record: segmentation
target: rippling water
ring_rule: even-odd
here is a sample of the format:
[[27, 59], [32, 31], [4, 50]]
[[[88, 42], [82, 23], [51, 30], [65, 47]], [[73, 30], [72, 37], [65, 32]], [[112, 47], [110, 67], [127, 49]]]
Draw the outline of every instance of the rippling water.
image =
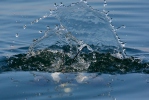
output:
[[[11, 1], [7, 1], [0, 0], [0, 7], [1, 10], [0, 15], [1, 24], [0, 29], [0, 67], [2, 65], [0, 77], [1, 83], [0, 88], [0, 99], [11, 100], [18, 100], [22, 99], [27, 100], [37, 99], [39, 100], [43, 99], [46, 100], [50, 99], [54, 100], [61, 99], [97, 100], [101, 99], [106, 100], [122, 100], [127, 99], [146, 100], [149, 98], [148, 89], [149, 78], [148, 74], [148, 51], [148, 25], [149, 21], [148, 6], [149, 2], [136, 0], [131, 1], [125, 0], [120, 1], [116, 0], [108, 1], [88, 0], [88, 6], [84, 3], [74, 4], [79, 1], [70, 0], [68, 1], [63, 0], [51, 1], [46, 0], [44, 1], [19, 1], [15, 0]], [[124, 59], [119, 59], [121, 56], [126, 57], [127, 54], [128, 59], [123, 60]], [[106, 53], [109, 51], [111, 55], [107, 54], [99, 54], [102, 53]], [[134, 58], [129, 59], [130, 55], [134, 57]], [[133, 59], [137, 57], [142, 60]], [[63, 4], [67, 6], [69, 7], [63, 7]], [[126, 56], [124, 52], [123, 52], [125, 48]], [[123, 47], [124, 43], [126, 47]], [[103, 4], [106, 5], [104, 8]], [[105, 16], [108, 14], [109, 17]], [[61, 5], [61, 7], [56, 5]], [[8, 64], [5, 62], [8, 61]]]

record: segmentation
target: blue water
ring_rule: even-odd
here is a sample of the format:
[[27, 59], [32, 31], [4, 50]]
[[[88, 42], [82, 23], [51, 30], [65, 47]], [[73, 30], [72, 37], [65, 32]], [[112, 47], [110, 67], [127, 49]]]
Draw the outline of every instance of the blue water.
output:
[[[97, 75], [97, 73], [88, 74], [88, 73], [64, 73], [66, 74], [59, 73], [60, 79], [57, 77], [55, 81], [52, 77], [52, 73], [34, 72], [16, 72], [12, 71], [10, 72], [2, 72], [0, 75], [1, 84], [0, 85], [0, 100], [46, 100], [50, 99], [55, 100], [61, 99], [66, 100], [66, 99], [83, 100], [131, 100], [149, 100], [149, 75], [142, 73], [133, 73], [121, 75], [113, 75], [107, 74]], [[65, 5], [69, 5], [72, 3], [78, 2], [78, 0], [68, 0], [70, 1], [62, 0], [56, 0], [52, 1], [48, 0], [40, 1], [42, 0], [34, 0], [30, 1], [20, 0], [12, 0], [14, 1], [6, 0], [1, 0], [0, 3], [0, 60], [11, 56], [16, 54], [20, 54], [28, 52], [28, 47], [32, 44], [33, 40], [38, 38], [44, 35], [44, 32], [47, 28], [47, 26], [54, 26], [59, 23], [56, 19], [46, 18], [32, 25], [31, 24], [33, 21], [48, 14], [49, 14], [49, 9], [53, 10], [55, 9], [54, 4], [55, 3], [59, 4], [61, 2]], [[112, 19], [112, 23], [115, 27], [119, 27], [124, 24], [127, 28], [122, 28], [116, 32], [121, 40], [126, 43], [125, 46], [127, 56], [132, 56], [137, 57], [141, 59], [146, 62], [149, 62], [149, 33], [148, 35], [149, 29], [149, 13], [149, 1], [145, 0], [113, 0], [111, 1], [107, 0], [107, 5], [104, 9], [103, 5], [104, 1], [102, 0], [88, 0], [88, 3], [91, 7], [100, 11], [104, 10], [110, 11], [109, 15]], [[81, 81], [77, 80], [80, 75], [82, 75]], [[38, 32], [42, 30], [42, 33]], [[4, 63], [0, 63], [1, 65]]]

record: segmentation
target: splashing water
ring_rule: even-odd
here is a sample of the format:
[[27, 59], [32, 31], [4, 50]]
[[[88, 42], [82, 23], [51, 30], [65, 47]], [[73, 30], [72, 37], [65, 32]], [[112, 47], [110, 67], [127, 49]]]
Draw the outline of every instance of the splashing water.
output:
[[[132, 57], [128, 58], [126, 56], [123, 48], [125, 44], [121, 42], [119, 37], [116, 35], [116, 30], [126, 26], [122, 26], [115, 29], [111, 23], [111, 19], [108, 14], [105, 10], [101, 11], [92, 8], [88, 5], [86, 1], [82, 1], [75, 3], [68, 6], [64, 6], [61, 2], [60, 6], [55, 4], [55, 10], [50, 10], [50, 15], [46, 14], [46, 15], [30, 23], [33, 24], [37, 23], [40, 21], [48, 17], [57, 19], [60, 23], [52, 28], [48, 25], [46, 31], [39, 31], [39, 33], [44, 32], [44, 35], [40, 38], [34, 40], [33, 44], [29, 48], [29, 53], [25, 54], [16, 55], [15, 57], [11, 57], [8, 61], [8, 67], [2, 70], [13, 70], [11, 69], [20, 70], [34, 70], [38, 71], [57, 72], [79, 72], [86, 71], [91, 72], [112, 73], [116, 73], [139, 72], [143, 72], [148, 73], [148, 63], [142, 64], [140, 60]], [[103, 4], [106, 5], [106, 0]]]
[[[101, 53], [105, 52], [107, 53], [108, 52], [115, 56], [119, 58], [125, 58], [125, 55], [122, 43], [119, 40], [114, 28], [112, 26], [110, 22], [110, 17], [108, 17], [105, 11], [101, 11], [101, 12], [92, 8], [88, 5], [86, 3], [88, 2], [84, 1], [81, 1], [79, 2], [71, 4], [73, 5], [67, 6], [62, 5], [64, 4], [56, 5], [56, 10], [50, 11], [50, 13], [49, 17], [53, 17], [57, 18], [58, 21], [59, 19], [60, 24], [55, 27], [56, 28], [50, 30], [47, 32], [45, 32], [45, 35], [37, 41], [30, 47], [30, 51], [34, 51], [33, 50], [38, 43], [41, 43], [41, 39], [43, 42], [47, 36], [51, 43], [47, 44], [48, 46], [55, 45], [56, 45], [57, 40], [61, 45], [63, 42], [63, 45], [76, 46], [77, 52], [82, 50], [85, 46], [90, 51], [96, 51]], [[55, 40], [51, 40], [51, 38], [55, 38]], [[45, 44], [45, 43], [46, 42], [42, 43]]]
[[[41, 35], [44, 34], [42, 37], [33, 40], [33, 42], [30, 46], [27, 54], [18, 54], [6, 59], [7, 65], [5, 62], [1, 62], [1, 57], [0, 60], [0, 72], [9, 71], [13, 71], [1, 74], [1, 79], [3, 81], [0, 88], [6, 89], [4, 93], [2, 92], [1, 98], [9, 98], [26, 100], [31, 99], [58, 99], [62, 100], [68, 99], [70, 100], [78, 98], [79, 99], [90, 100], [107, 99], [116, 100], [120, 98], [119, 96], [115, 96], [118, 90], [124, 93], [129, 96], [126, 92], [131, 90], [129, 90], [130, 86], [131, 86], [132, 90], [138, 91], [132, 94], [136, 95], [141, 91], [145, 91], [143, 87], [142, 89], [139, 88], [135, 90], [136, 86], [146, 86], [144, 79], [140, 80], [143, 75], [142, 73], [149, 73], [149, 63], [142, 63], [140, 59], [136, 59], [133, 57], [126, 57], [125, 53], [123, 48], [125, 45], [119, 38], [116, 33], [117, 30], [121, 28], [125, 28], [125, 26], [122, 26], [115, 29], [113, 25], [111, 24], [112, 20], [108, 15], [108, 12], [104, 10], [103, 11], [99, 11], [90, 7], [85, 0], [81, 0], [80, 2], [65, 6], [61, 3], [60, 5], [55, 5], [56, 9], [54, 10], [50, 10], [50, 14], [48, 14], [31, 22], [31, 25], [37, 24], [39, 22], [49, 17], [51, 20], [55, 19], [60, 23], [52, 27], [52, 24], [46, 26], [46, 30], [41, 29], [37, 29], [39, 27], [35, 27], [38, 31], [36, 32]], [[128, 73], [140, 73], [142, 74], [133, 74], [132, 76], [129, 74], [127, 76], [123, 75], [120, 78], [120, 75], [108, 75], [111, 74], [125, 74]], [[22, 37], [21, 32], [17, 32], [15, 36], [17, 38]], [[29, 25], [24, 25], [23, 30], [29, 27]], [[106, 0], [104, 0], [104, 8], [107, 4]], [[13, 90], [17, 90], [16, 92], [10, 91], [9, 87]], [[125, 86], [127, 82], [132, 85], [126, 86]], [[132, 80], [133, 81], [139, 84], [132, 84]], [[11, 49], [13, 49], [15, 45], [11, 45]], [[52, 21], [48, 20], [49, 24]], [[146, 81], [148, 84], [148, 77]], [[2, 63], [4, 66], [1, 68]], [[141, 93], [144, 95], [144, 92]], [[5, 84], [9, 84], [9, 86]], [[44, 72], [37, 72], [42, 71]], [[118, 85], [123, 84], [125, 85]]]

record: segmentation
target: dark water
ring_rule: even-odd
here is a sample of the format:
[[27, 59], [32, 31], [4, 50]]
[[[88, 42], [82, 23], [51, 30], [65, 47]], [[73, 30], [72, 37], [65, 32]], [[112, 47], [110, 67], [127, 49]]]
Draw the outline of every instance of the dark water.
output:
[[[132, 59], [128, 61], [118, 60], [116, 58], [106, 59], [112, 56], [108, 56], [104, 61], [105, 56], [99, 58], [101, 59], [95, 59], [99, 56], [92, 54], [92, 57], [87, 53], [92, 51], [90, 47], [95, 51], [98, 52], [97, 46], [91, 46], [99, 43], [96, 42], [102, 43], [98, 47], [103, 47], [99, 52], [110, 52], [113, 56], [120, 57], [119, 52], [123, 52], [125, 48], [126, 55], [122, 53], [122, 56], [129, 56], [137, 57], [147, 64], [149, 59], [148, 52], [149, 54], [148, 43], [148, 30], [149, 16], [148, 12], [149, 8], [149, 2], [145, 0], [120, 0], [122, 1], [117, 0], [107, 1], [107, 6], [103, 8], [104, 1], [92, 0], [88, 0], [88, 3], [92, 8], [97, 9], [101, 12], [104, 9], [111, 12], [107, 14], [113, 19], [111, 24], [107, 21], [106, 13], [98, 13], [85, 6], [82, 9], [83, 13], [79, 13], [81, 10], [69, 7], [66, 9], [59, 8], [54, 16], [57, 17], [47, 17], [50, 13], [49, 9], [54, 10], [54, 3], [60, 4], [61, 1], [66, 6], [80, 1], [76, 0], [70, 0], [68, 1], [64, 0], [50, 1], [46, 0], [42, 1], [36, 0], [28, 1], [20, 0], [22, 1], [15, 0], [11, 1], [7, 0], [1, 0], [0, 3], [0, 40], [0, 66], [8, 67], [5, 61], [14, 55], [25, 54], [29, 51], [28, 57], [23, 58], [19, 56], [19, 60], [12, 60], [11, 67], [14, 67], [8, 72], [1, 71], [0, 78], [1, 82], [0, 87], [0, 99], [5, 100], [31, 100], [35, 99], [40, 100], [46, 100], [50, 99], [55, 100], [59, 99], [90, 100], [124, 100], [128, 99], [143, 100], [148, 100], [149, 96], [149, 75], [144, 73], [148, 69], [148, 65], [143, 65], [139, 63], [132, 62]], [[72, 60], [70, 64], [68, 64], [69, 60], [62, 64], [61, 58], [63, 58], [63, 52], [57, 55], [51, 56], [55, 59], [49, 58], [53, 65], [54, 66], [53, 73], [49, 70], [40, 70], [52, 64], [48, 62], [47, 64], [45, 55], [39, 56], [45, 59], [40, 59], [37, 57], [39, 61], [34, 61], [36, 58], [30, 63], [23, 59], [33, 60], [29, 57], [34, 55], [34, 50], [41, 50], [49, 48], [49, 46], [57, 43], [59, 47], [52, 46], [52, 50], [62, 50], [61, 45], [71, 44], [76, 47], [70, 52], [65, 52], [66, 60], [68, 55], [72, 55], [68, 59]], [[51, 32], [47, 34], [49, 37], [39, 41], [44, 34], [48, 27], [58, 34], [59, 38], [55, 35], [50, 36]], [[70, 66], [75, 69], [80, 70], [76, 72], [69, 71], [62, 69], [61, 72], [55, 72], [62, 67], [60, 65]], [[54, 30], [55, 26], [60, 23], [65, 26], [66, 29], [62, 30]], [[85, 69], [88, 67], [96, 69], [100, 66], [99, 70], [93, 70], [92, 73], [87, 73]], [[99, 30], [91, 19], [98, 16], [101, 20], [95, 18], [95, 23], [99, 22]], [[33, 71], [29, 70], [30, 65], [32, 68], [38, 65], [38, 67]], [[122, 29], [116, 30], [116, 34], [112, 35], [114, 30], [122, 26]], [[85, 15], [85, 11], [90, 13], [88, 19]], [[125, 47], [121, 46], [121, 41], [126, 42]], [[67, 30], [71, 30], [71, 34], [66, 35]], [[16, 69], [23, 70], [24, 67], [26, 71], [15, 71]], [[106, 33], [106, 35], [96, 33], [99, 31], [102, 33]], [[74, 17], [79, 15], [84, 17]], [[73, 34], [78, 32], [83, 34]], [[74, 11], [76, 13], [68, 12], [70, 11]], [[77, 49], [82, 51], [78, 53]], [[36, 52], [38, 56], [38, 53], [43, 54], [40, 52]], [[112, 28], [112, 24], [116, 28]], [[50, 58], [51, 55], [46, 55]], [[90, 29], [93, 25], [95, 27]], [[86, 34], [82, 33], [86, 31]], [[91, 35], [90, 32], [94, 32]], [[117, 36], [118, 34], [118, 38], [114, 38]], [[83, 40], [83, 44], [80, 40]], [[64, 50], [68, 51], [70, 50], [64, 49]], [[110, 73], [112, 68], [112, 74]], [[76, 25], [79, 23], [80, 26]], [[108, 62], [112, 65], [107, 64]], [[112, 67], [116, 64], [114, 68]], [[85, 58], [81, 54], [85, 56]], [[83, 60], [87, 58], [87, 60]]]

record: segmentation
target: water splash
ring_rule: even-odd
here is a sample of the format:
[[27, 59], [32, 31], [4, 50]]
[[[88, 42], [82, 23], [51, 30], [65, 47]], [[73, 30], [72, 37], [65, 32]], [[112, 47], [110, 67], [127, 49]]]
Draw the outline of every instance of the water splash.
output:
[[39, 31], [39, 33], [42, 33], [42, 31]]
[[104, 0], [104, 6], [103, 4], [104, 7], [108, 5], [107, 4], [106, 0]]
[[19, 37], [19, 34], [17, 32], [15, 36], [18, 37]]
[[[50, 14], [45, 17], [54, 17], [58, 19], [60, 23], [60, 24], [46, 34], [50, 41], [51, 38], [56, 38], [55, 41], [63, 42], [66, 45], [72, 45], [77, 47], [78, 51], [77, 52], [82, 50], [85, 46], [91, 51], [95, 51], [103, 53], [104, 52], [109, 52], [114, 56], [118, 57], [119, 58], [125, 58], [125, 54], [123, 48], [123, 42], [121, 42], [116, 33], [116, 30], [111, 23], [111, 18], [110, 18], [105, 10], [100, 12], [100, 11], [97, 10], [90, 7], [85, 0], [81, 0], [80, 2], [74, 3], [72, 5], [68, 6], [63, 6], [63, 4], [57, 5], [55, 2], [55, 10], [50, 10]], [[42, 40], [44, 41], [45, 36], [44, 36], [35, 43], [33, 43], [33, 44], [37, 44], [41, 42], [38, 42]], [[51, 41], [53, 44], [50, 43], [49, 46], [54, 45], [55, 45], [55, 42]], [[35, 48], [35, 46], [36, 45], [32, 46], [29, 48]], [[76, 46], [78, 45], [80, 45], [81, 46]]]
[[125, 43], [121, 42], [121, 41], [117, 34], [117, 30], [121, 28], [125, 28], [124, 24], [120, 27], [116, 28], [112, 25], [112, 19], [108, 15], [109, 12], [104, 10], [100, 12], [100, 11], [92, 8], [88, 5], [86, 1], [82, 0], [80, 2], [74, 3], [68, 6], [64, 6], [62, 3], [59, 5], [55, 4], [55, 10], [50, 10], [50, 14], [47, 14], [40, 18], [35, 20], [36, 21], [30, 22], [33, 24], [38, 23], [39, 20], [42, 20], [48, 17], [55, 18], [60, 22], [54, 26], [46, 26], [47, 29], [42, 37], [33, 40], [33, 44], [30, 45], [28, 53], [26, 54], [15, 55], [14, 57], [10, 57], [8, 60], [7, 68], [2, 70], [13, 70], [11, 69], [20, 70], [33, 70], [37, 71], [56, 72], [80, 72], [85, 71], [89, 72], [114, 73], [140, 72], [148, 73], [148, 63], [142, 64], [141, 61], [132, 57], [126, 59], [125, 52], [125, 48], [124, 50]]
[[24, 24], [23, 29], [26, 29], [27, 26], [25, 25]]

